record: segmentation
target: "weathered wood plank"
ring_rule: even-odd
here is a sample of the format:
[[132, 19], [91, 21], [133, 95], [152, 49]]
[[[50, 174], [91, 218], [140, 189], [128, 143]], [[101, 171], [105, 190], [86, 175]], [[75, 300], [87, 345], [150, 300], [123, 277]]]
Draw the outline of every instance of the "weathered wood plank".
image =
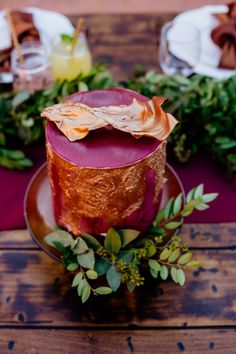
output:
[[[181, 234], [184, 240], [193, 248], [236, 248], [236, 223], [208, 224], [187, 224], [187, 223], [182, 226]], [[28, 230], [13, 230], [9, 231], [0, 231], [0, 249], [38, 249], [38, 246], [34, 243], [29, 234]]]
[[0, 249], [16, 249], [18, 248], [23, 249], [31, 249], [33, 248], [38, 249], [38, 247], [32, 239], [27, 229], [23, 229], [25, 230], [19, 230], [1, 231], [0, 234]]
[[0, 336], [0, 346], [2, 354], [9, 353], [9, 349], [16, 353], [33, 354], [31, 353], [45, 354], [69, 354], [84, 354], [90, 353], [103, 354], [119, 354], [124, 353], [157, 354], [168, 354], [184, 352], [189, 353], [204, 353], [213, 351], [214, 354], [232, 354], [236, 344], [235, 329], [177, 330], [151, 330], [135, 331], [131, 330], [115, 331], [92, 331], [86, 330], [82, 331], [76, 330], [55, 330], [51, 329], [43, 330], [1, 329]]
[[157, 64], [158, 60], [157, 55], [157, 47], [154, 45], [149, 45], [145, 46], [145, 52], [143, 49], [143, 45], [135, 45], [131, 46], [128, 44], [118, 48], [115, 44], [106, 47], [102, 46], [94, 46], [92, 50], [93, 57], [95, 61], [104, 63], [109, 66], [109, 70], [112, 74], [115, 80], [121, 81], [131, 75], [137, 65], [144, 65], [148, 69], [158, 69]]
[[148, 281], [145, 288], [141, 288], [134, 294], [125, 291], [119, 292], [111, 297], [100, 297], [94, 298], [84, 305], [80, 304], [75, 292], [69, 288], [68, 278], [64, 276], [61, 266], [42, 252], [34, 251], [1, 251], [0, 256], [0, 310], [1, 316], [0, 325], [13, 324], [20, 325], [24, 324], [58, 326], [83, 326], [87, 325], [126, 326], [132, 325], [143, 326], [203, 326], [235, 325], [236, 313], [235, 295], [236, 291], [236, 262], [235, 251], [215, 251], [201, 250], [194, 253], [202, 262], [203, 266], [197, 271], [188, 273], [188, 282], [182, 289], [172, 282], [160, 283], [159, 289], [153, 280]]
[[[89, 40], [94, 41], [98, 44], [107, 44], [105, 45], [114, 44], [118, 45], [125, 44], [145, 44], [149, 43], [154, 44], [159, 38], [160, 30], [163, 24], [171, 20], [176, 14], [162, 14], [164, 15], [155, 14], [149, 15], [120, 15], [110, 16], [106, 15], [90, 16], [85, 17], [89, 33]], [[70, 17], [73, 23], [76, 23], [76, 17]]]
[[[109, 65], [112, 73], [115, 79], [120, 81], [132, 73], [136, 65], [141, 64], [149, 69], [153, 68], [158, 70], [158, 61], [157, 52], [160, 36], [160, 30], [163, 24], [173, 18], [175, 14], [164, 14], [162, 15], [109, 15], [85, 16], [88, 24], [89, 32], [89, 39], [94, 61], [103, 62]], [[77, 16], [69, 16], [73, 23], [76, 23]]]

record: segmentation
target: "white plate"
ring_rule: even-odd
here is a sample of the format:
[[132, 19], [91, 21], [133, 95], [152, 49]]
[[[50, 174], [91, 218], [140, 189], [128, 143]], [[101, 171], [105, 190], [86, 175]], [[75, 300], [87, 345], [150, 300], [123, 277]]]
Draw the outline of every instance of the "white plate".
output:
[[[34, 14], [33, 15], [33, 21], [40, 34], [50, 43], [54, 37], [62, 33], [73, 34], [74, 28], [68, 18], [61, 14], [56, 12], [41, 9], [32, 7], [22, 8], [22, 11]], [[4, 17], [4, 11], [0, 11], [0, 50], [9, 47], [11, 44], [11, 42], [9, 30], [6, 29], [4, 25], [6, 23]]]
[[[231, 76], [236, 74], [236, 70], [230, 70], [218, 68], [218, 64], [220, 59], [221, 51], [219, 47], [215, 45], [210, 36], [212, 29], [216, 27], [219, 23], [217, 19], [212, 15], [215, 13], [227, 13], [228, 7], [224, 5], [220, 5], [214, 6], [210, 5], [183, 12], [175, 17], [174, 22], [187, 23], [196, 27], [197, 27], [201, 34], [201, 50], [199, 63], [197, 65], [194, 69], [195, 73], [204, 75], [216, 78], [223, 79]], [[189, 53], [185, 53], [186, 61], [189, 56]], [[183, 58], [183, 50], [179, 54], [180, 57]], [[178, 56], [178, 52], [174, 53]]]

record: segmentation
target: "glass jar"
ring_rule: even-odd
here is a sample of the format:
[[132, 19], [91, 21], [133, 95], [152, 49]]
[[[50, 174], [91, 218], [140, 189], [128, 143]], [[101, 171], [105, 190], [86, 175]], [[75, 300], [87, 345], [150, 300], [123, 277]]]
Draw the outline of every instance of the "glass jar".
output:
[[21, 50], [22, 58], [20, 58], [19, 53], [14, 49], [11, 55], [11, 64], [14, 81], [13, 86], [15, 91], [19, 91], [26, 90], [32, 93], [38, 90], [51, 87], [54, 81], [49, 62], [48, 58], [49, 54], [48, 49], [43, 45], [37, 42], [29, 41], [31, 42], [25, 42], [20, 46]]
[[72, 40], [63, 40], [61, 36], [57, 36], [54, 40], [52, 46], [52, 50], [50, 58], [51, 65], [52, 69], [55, 79], [64, 80], [73, 80], [81, 73], [86, 76], [92, 69], [92, 59], [90, 51], [88, 46], [86, 37], [84, 33], [80, 33], [77, 44], [73, 52], [72, 51]]

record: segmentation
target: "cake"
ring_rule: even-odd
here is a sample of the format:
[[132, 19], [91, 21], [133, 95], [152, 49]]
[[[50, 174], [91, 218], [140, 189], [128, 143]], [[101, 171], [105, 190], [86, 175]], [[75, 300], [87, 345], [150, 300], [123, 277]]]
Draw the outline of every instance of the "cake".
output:
[[[97, 90], [73, 94], [60, 104], [46, 108], [41, 115], [48, 119], [46, 127], [46, 146], [48, 166], [48, 174], [52, 191], [54, 212], [57, 224], [75, 235], [79, 235], [84, 232], [95, 234], [104, 234], [110, 227], [119, 228], [130, 228], [145, 232], [150, 226], [156, 214], [161, 191], [165, 181], [164, 175], [166, 156], [166, 139], [176, 123], [175, 118], [163, 111], [161, 105], [164, 100], [160, 98], [151, 101], [146, 97], [130, 90], [118, 88], [114, 89]], [[158, 123], [154, 122], [158, 117]]]

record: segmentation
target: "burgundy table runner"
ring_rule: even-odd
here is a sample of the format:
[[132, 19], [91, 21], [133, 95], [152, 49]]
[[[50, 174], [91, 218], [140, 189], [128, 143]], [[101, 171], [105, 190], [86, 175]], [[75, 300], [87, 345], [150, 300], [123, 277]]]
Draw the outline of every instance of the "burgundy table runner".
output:
[[[212, 202], [210, 208], [203, 212], [196, 212], [191, 216], [187, 218], [186, 222], [201, 223], [210, 223], [231, 222], [236, 221], [236, 185], [229, 181], [221, 174], [219, 166], [209, 158], [205, 156], [197, 156], [189, 163], [185, 165], [180, 165], [173, 161], [169, 161], [176, 171], [182, 182], [186, 191], [203, 182], [205, 186], [205, 193], [218, 192], [219, 196], [216, 201]], [[0, 168], [0, 230], [22, 229], [26, 227], [23, 214], [23, 202], [26, 189], [29, 182], [35, 172], [45, 160], [45, 151], [43, 146], [38, 145], [29, 148], [28, 155], [34, 160], [34, 166], [28, 170], [22, 171], [14, 171], [3, 168]]]

